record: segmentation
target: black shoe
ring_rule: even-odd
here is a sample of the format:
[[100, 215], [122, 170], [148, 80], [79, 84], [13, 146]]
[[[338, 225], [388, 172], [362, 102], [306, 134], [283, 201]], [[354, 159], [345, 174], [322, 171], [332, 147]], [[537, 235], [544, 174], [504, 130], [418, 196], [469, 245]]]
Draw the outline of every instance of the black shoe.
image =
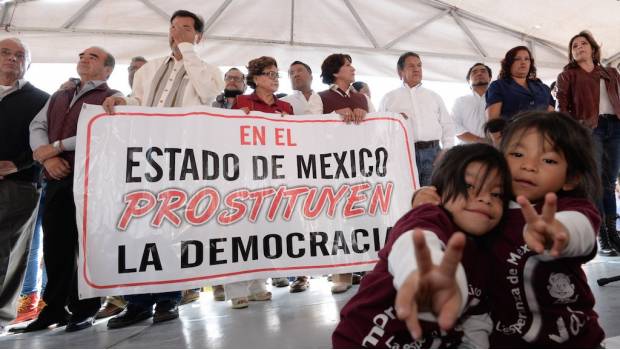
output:
[[[600, 235], [601, 239], [601, 252], [606, 248], [611, 250], [613, 252], [619, 252], [620, 248], [620, 235], [616, 229], [616, 221], [615, 216], [612, 218], [605, 218], [605, 224], [604, 222], [605, 227], [606, 235]], [[611, 257], [617, 254], [610, 254]], [[601, 233], [603, 233], [603, 229], [601, 229]], [[605, 247], [603, 243], [607, 243]]]
[[94, 316], [80, 317], [74, 317], [72, 316], [69, 320], [65, 329], [66, 332], [73, 332], [77, 331], [91, 327], [94, 323], [95, 319]]
[[171, 302], [166, 302], [157, 304], [155, 309], [155, 313], [153, 317], [153, 323], [157, 323], [175, 319], [179, 317], [178, 304]]
[[147, 319], [153, 316], [153, 312], [151, 308], [147, 309], [143, 309], [135, 306], [131, 304], [127, 304], [129, 305], [119, 314], [108, 321], [107, 327], [112, 329], [117, 328], [122, 328], [139, 322]]
[[44, 330], [53, 325], [56, 325], [56, 327], [60, 327], [67, 324], [67, 314], [63, 312], [61, 315], [55, 314], [51, 311], [44, 308], [39, 315], [35, 320], [24, 327], [15, 327], [10, 329], [9, 332], [14, 333], [24, 333], [36, 331]]

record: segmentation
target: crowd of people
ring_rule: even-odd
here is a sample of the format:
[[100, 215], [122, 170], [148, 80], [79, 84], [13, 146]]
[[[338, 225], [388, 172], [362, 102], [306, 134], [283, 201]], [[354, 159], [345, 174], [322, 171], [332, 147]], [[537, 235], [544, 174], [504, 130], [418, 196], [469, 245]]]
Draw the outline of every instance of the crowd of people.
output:
[[[112, 115], [116, 106], [177, 107], [204, 105], [220, 108], [275, 113], [285, 116], [337, 113], [352, 129], [374, 111], [396, 113], [410, 126], [420, 186], [426, 186], [412, 199], [413, 209], [396, 224], [374, 270], [363, 276], [360, 289], [341, 313], [342, 320], [334, 335], [334, 346], [383, 347], [392, 344], [490, 346], [514, 347], [532, 344], [545, 347], [561, 343], [596, 347], [604, 338], [593, 309], [594, 301], [580, 266], [596, 254], [598, 235], [600, 255], [620, 254], [620, 238], [616, 229], [615, 185], [620, 165], [620, 75], [616, 69], [602, 66], [600, 48], [590, 32], [577, 33], [568, 44], [569, 62], [557, 78], [557, 104], [550, 88], [537, 78], [534, 56], [525, 45], [507, 50], [496, 81], [489, 66], [475, 62], [465, 75], [472, 93], [457, 99], [451, 112], [447, 110], [440, 94], [424, 87], [422, 57], [414, 52], [404, 52], [395, 63], [402, 85], [386, 94], [375, 111], [367, 83], [356, 82], [352, 56], [340, 53], [328, 55], [320, 67], [322, 82], [329, 87], [318, 93], [311, 88], [313, 69], [298, 59], [286, 69], [295, 93], [282, 97], [278, 93], [280, 74], [275, 58], [261, 55], [247, 63], [247, 74], [234, 67], [223, 73], [198, 55], [195, 48], [205, 31], [202, 17], [183, 9], [172, 14], [169, 31], [170, 55], [148, 60], [134, 56], [128, 69], [131, 95], [125, 96], [105, 83], [115, 67], [114, 55], [101, 47], [89, 47], [80, 52], [77, 67], [78, 79], [69, 79], [51, 97], [23, 79], [31, 58], [26, 44], [16, 37], [0, 40], [0, 326], [34, 320], [25, 326], [10, 328], [15, 332], [28, 332], [66, 325], [67, 333], [89, 328], [96, 318], [109, 317], [108, 328], [120, 328], [151, 318], [156, 323], [179, 318], [179, 305], [198, 300], [200, 289], [79, 300], [77, 282], [78, 233], [73, 196], [73, 174], [78, 116], [84, 103], [101, 105]], [[215, 301], [229, 300], [233, 309], [247, 308], [251, 301], [266, 301], [273, 298], [263, 279], [212, 286]], [[310, 277], [272, 278], [275, 287], [289, 286], [291, 293], [304, 292], [310, 285]], [[332, 293], [346, 293], [362, 274], [333, 274]], [[391, 309], [391, 324], [377, 333], [375, 317]], [[552, 336], [561, 322], [578, 322], [565, 327], [560, 339]], [[439, 319], [428, 318], [418, 317], [418, 311], [431, 310]], [[488, 310], [486, 298], [507, 307]], [[491, 273], [481, 274], [490, 264], [496, 267]], [[487, 276], [494, 277], [499, 283], [488, 284]], [[505, 239], [472, 239], [491, 236]], [[538, 289], [527, 283], [538, 280]], [[455, 137], [464, 145], [454, 146]]]

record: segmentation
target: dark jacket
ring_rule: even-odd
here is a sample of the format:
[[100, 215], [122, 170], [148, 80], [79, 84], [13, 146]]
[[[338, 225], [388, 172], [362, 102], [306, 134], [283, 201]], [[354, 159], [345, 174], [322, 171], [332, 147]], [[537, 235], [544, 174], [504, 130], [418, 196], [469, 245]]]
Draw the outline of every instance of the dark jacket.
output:
[[579, 67], [571, 68], [567, 68], [557, 77], [557, 97], [560, 111], [568, 113], [576, 119], [582, 121], [587, 127], [594, 128], [597, 126], [598, 122], [600, 95], [600, 79], [604, 79], [607, 92], [616, 116], [620, 118], [620, 100], [619, 93], [620, 75], [616, 69], [612, 68], [605, 68], [601, 66], [596, 66], [594, 70], [589, 73]]
[[32, 156], [32, 151], [29, 144], [29, 124], [43, 107], [48, 99], [49, 95], [45, 92], [35, 87], [27, 82], [22, 88], [11, 93], [0, 100], [0, 160], [8, 160], [13, 162], [18, 168], [18, 172], [7, 176], [6, 179], [19, 180], [31, 182], [37, 182], [40, 170], [37, 166], [33, 166], [34, 162]]

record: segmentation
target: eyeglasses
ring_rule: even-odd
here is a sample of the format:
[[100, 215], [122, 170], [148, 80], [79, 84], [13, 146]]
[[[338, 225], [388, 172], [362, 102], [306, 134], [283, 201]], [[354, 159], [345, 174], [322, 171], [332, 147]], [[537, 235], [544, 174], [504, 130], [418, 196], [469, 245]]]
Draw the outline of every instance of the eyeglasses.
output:
[[242, 77], [227, 76], [223, 79], [226, 81], [243, 82], [244, 78]]
[[26, 56], [25, 55], [24, 53], [18, 52], [14, 52], [8, 49], [1, 49], [0, 52], [0, 56], [4, 58], [7, 58], [11, 56], [14, 56], [17, 61], [24, 61]]
[[276, 79], [280, 78], [280, 76], [279, 72], [275, 71], [270, 71], [268, 72], [263, 72], [259, 75], [263, 75], [268, 77], [272, 79]]

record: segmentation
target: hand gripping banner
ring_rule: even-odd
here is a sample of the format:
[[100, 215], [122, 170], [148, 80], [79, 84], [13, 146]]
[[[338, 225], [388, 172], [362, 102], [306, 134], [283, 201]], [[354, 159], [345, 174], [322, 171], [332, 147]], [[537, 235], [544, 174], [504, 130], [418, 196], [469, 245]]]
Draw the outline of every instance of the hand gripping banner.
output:
[[410, 207], [411, 195], [417, 186], [415, 160], [411, 134], [398, 115], [372, 113], [360, 125], [344, 124], [338, 115], [291, 116], [223, 110], [204, 107], [172, 108], [120, 107], [115, 115], [106, 115], [100, 106], [85, 105], [79, 119], [74, 182], [74, 193], [79, 231], [79, 289], [81, 298], [99, 296], [171, 291], [262, 278], [352, 272], [372, 269], [391, 227]]

